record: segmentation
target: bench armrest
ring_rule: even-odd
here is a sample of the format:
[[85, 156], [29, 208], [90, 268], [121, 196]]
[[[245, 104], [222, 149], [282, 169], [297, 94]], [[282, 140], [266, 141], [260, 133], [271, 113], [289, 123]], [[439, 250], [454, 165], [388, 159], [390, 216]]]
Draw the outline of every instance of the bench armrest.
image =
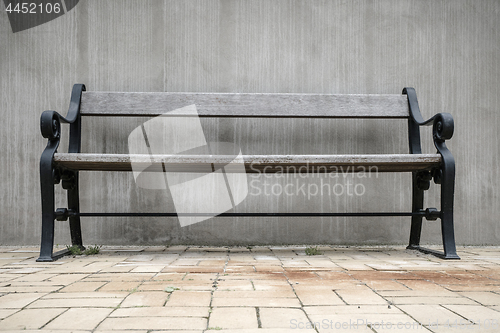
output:
[[[454, 130], [454, 123], [452, 115], [448, 113], [439, 113], [424, 121], [421, 115], [418, 104], [416, 94], [414, 88], [404, 88], [402, 93], [407, 95], [409, 107], [409, 142], [411, 154], [422, 154], [421, 149], [419, 127], [433, 125], [433, 141], [435, 147], [442, 158], [442, 164], [439, 168], [434, 170], [432, 175], [435, 183], [441, 184], [443, 178], [446, 177], [448, 183], [451, 182], [451, 186], [447, 191], [452, 192], [443, 197], [453, 197], [455, 166], [454, 158], [444, 142], [452, 138]], [[428, 177], [425, 177], [427, 182], [429, 181]], [[442, 207], [448, 205], [442, 203]]]
[[66, 117], [64, 117], [55, 111], [44, 111], [41, 116], [40, 122], [41, 132], [42, 136], [50, 141], [55, 140], [59, 141], [60, 137], [60, 123], [66, 123], [70, 124], [70, 135], [69, 152], [80, 152], [81, 133], [80, 110], [80, 105], [82, 92], [86, 90], [85, 85], [81, 84], [75, 84], [73, 87], [69, 108]]
[[415, 124], [418, 126], [426, 126], [433, 125], [433, 133], [434, 141], [442, 141], [449, 140], [453, 136], [454, 128], [454, 121], [452, 115], [448, 113], [439, 113], [435, 115], [427, 120], [424, 120], [420, 112], [417, 100], [416, 93], [414, 88], [404, 88], [402, 93], [407, 95], [408, 99], [410, 119]]

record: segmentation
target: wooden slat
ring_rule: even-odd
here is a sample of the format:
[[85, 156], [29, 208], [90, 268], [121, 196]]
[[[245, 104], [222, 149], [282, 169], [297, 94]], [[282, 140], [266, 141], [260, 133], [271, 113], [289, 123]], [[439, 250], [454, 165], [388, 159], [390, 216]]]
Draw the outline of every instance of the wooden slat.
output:
[[[406, 172], [429, 169], [441, 163], [441, 156], [437, 154], [429, 154], [413, 155], [407, 154], [373, 155], [243, 155], [243, 161], [233, 162], [234, 156], [182, 155], [145, 155], [131, 155], [135, 165], [141, 169], [148, 167], [147, 171], [163, 171], [162, 163], [164, 163], [168, 172], [207, 172], [213, 163], [216, 168], [225, 167], [226, 172], [237, 172], [242, 170], [242, 163], [247, 173], [271, 173], [282, 172], [286, 173], [301, 172], [357, 172], [361, 171], [372, 172]], [[74, 170], [105, 171], [132, 171], [131, 158], [128, 154], [81, 154], [58, 153], [54, 157], [54, 162], [58, 165]]]
[[[81, 109], [81, 114], [85, 116], [157, 116], [195, 103], [199, 116], [204, 117], [258, 117], [333, 118], [403, 118], [408, 117], [407, 95], [349, 95], [315, 94], [241, 94], [219, 93], [167, 93], [155, 92], [151, 93], [97, 92], [84, 92], [82, 96]], [[176, 113], [176, 117], [182, 114]]]

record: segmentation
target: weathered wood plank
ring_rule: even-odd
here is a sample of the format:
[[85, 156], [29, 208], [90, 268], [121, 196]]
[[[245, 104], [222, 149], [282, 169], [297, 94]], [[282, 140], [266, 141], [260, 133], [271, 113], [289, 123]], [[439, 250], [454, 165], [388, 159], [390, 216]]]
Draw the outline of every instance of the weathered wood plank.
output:
[[[321, 94], [256, 94], [206, 93], [169, 93], [153, 92], [149, 93], [131, 92], [83, 92], [81, 107], [81, 114], [85, 116], [158, 116], [189, 105], [195, 104], [200, 117], [258, 117], [333, 118], [403, 118], [408, 117], [407, 95], [343, 95]], [[182, 112], [175, 115], [182, 116]], [[189, 117], [193, 114], [184, 114]]]
[[[418, 155], [402, 154], [380, 155], [245, 155], [239, 160], [234, 161], [234, 156], [182, 155], [131, 155], [135, 165], [141, 169], [148, 167], [147, 171], [158, 172], [163, 172], [163, 163], [169, 172], [205, 172], [213, 164], [216, 169], [224, 167], [227, 172], [238, 172], [242, 170], [242, 164], [247, 173], [319, 173], [342, 172], [406, 172], [429, 169], [441, 163], [441, 156], [437, 154], [424, 154]], [[81, 154], [58, 153], [54, 155], [54, 162], [58, 165], [75, 170], [102, 171], [132, 171], [131, 158], [128, 154]]]

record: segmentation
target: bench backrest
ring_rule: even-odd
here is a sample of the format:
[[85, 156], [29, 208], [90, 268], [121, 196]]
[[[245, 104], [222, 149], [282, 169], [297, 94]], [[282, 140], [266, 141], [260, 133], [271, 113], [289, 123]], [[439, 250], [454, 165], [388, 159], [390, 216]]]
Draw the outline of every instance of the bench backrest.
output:
[[[151, 92], [140, 93], [134, 92], [83, 92], [81, 103], [81, 116], [157, 116], [195, 103], [199, 117], [247, 117], [270, 118], [405, 118], [409, 117], [409, 111], [407, 95], [398, 94], [370, 95], [311, 94], [272, 94], [250, 93], [179, 93]], [[176, 118], [183, 114], [175, 113]]]

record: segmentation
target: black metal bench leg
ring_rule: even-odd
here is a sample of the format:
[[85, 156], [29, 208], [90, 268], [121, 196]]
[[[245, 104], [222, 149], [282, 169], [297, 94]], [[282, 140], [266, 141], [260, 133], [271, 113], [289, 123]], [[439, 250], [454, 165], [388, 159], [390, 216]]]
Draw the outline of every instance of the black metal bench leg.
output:
[[[48, 143], [46, 148], [42, 154], [40, 161], [40, 179], [42, 206], [42, 229], [41, 238], [40, 257], [35, 261], [42, 262], [48, 262], [53, 261], [69, 253], [67, 249], [53, 253], [54, 235], [54, 231], [56, 215], [55, 210], [55, 194], [54, 185], [60, 181], [60, 177], [59, 170], [54, 169], [53, 164], [53, 156], [59, 144], [58, 139], [59, 123], [54, 121], [54, 125], [50, 128], [54, 133]], [[47, 113], [50, 123], [52, 123], [53, 117], [51, 113]], [[42, 114], [42, 120], [46, 120]]]
[[456, 252], [455, 238], [454, 233], [453, 211], [454, 209], [454, 194], [455, 172], [454, 160], [451, 160], [452, 163], [445, 163], [442, 170], [441, 191], [441, 222], [442, 238], [444, 250], [444, 259], [460, 259]]
[[42, 159], [40, 165], [41, 192], [42, 204], [42, 229], [41, 242], [40, 257], [36, 260], [39, 262], [54, 261], [53, 257], [54, 231], [54, 222], [55, 218], [54, 207], [54, 187], [55, 179], [50, 161], [48, 163], [44, 163], [42, 155]]
[[[76, 213], [79, 213], [79, 184], [78, 173], [75, 172], [71, 186], [67, 191], [68, 207], [69, 210]], [[77, 246], [82, 250], [84, 249], [82, 239], [80, 216], [70, 216], [69, 221], [71, 237], [72, 245]]]
[[42, 227], [41, 242], [40, 255], [36, 262], [51, 262], [69, 253], [70, 252], [66, 249], [53, 253], [54, 235], [55, 220], [56, 216], [54, 208], [55, 206], [55, 195], [54, 184], [58, 182], [56, 172], [52, 167], [52, 159], [53, 151], [50, 151], [52, 147], [49, 147], [42, 155], [40, 163], [41, 194], [42, 202]]
[[[423, 217], [421, 216], [412, 216], [411, 225], [409, 244], [407, 248], [410, 249], [415, 249], [419, 247], [421, 234]], [[424, 191], [418, 187], [417, 173], [415, 171], [412, 176], [412, 212], [418, 212], [423, 209], [424, 201]]]

